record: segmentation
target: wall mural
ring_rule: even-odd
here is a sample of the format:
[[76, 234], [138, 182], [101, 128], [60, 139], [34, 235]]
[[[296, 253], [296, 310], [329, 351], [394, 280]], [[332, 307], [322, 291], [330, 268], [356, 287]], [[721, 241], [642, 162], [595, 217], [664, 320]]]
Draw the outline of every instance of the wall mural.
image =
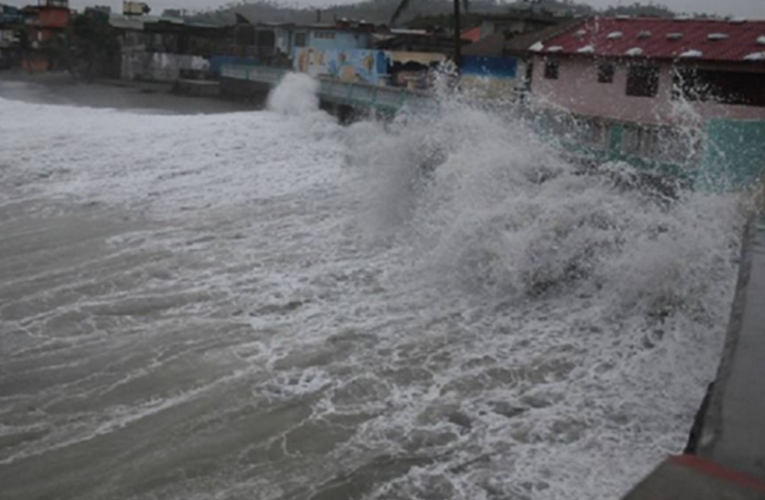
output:
[[389, 57], [384, 51], [356, 49], [340, 49], [322, 50], [310, 48], [300, 48], [295, 51], [294, 66], [297, 71], [303, 72], [315, 77], [326, 76], [347, 82], [366, 83], [376, 85], [382, 84], [381, 78], [387, 75], [389, 63]]

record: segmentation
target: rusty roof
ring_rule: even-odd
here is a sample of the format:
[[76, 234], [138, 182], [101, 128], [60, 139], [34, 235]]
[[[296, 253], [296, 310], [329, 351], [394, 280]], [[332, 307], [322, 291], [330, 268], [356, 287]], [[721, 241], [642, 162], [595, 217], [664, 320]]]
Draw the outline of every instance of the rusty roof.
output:
[[547, 40], [540, 46], [535, 47], [539, 53], [578, 54], [606, 57], [637, 57], [663, 59], [686, 59], [724, 62], [759, 61], [765, 64], [765, 21], [741, 20], [715, 20], [636, 18], [615, 18], [593, 17], [569, 28], [564, 32]]

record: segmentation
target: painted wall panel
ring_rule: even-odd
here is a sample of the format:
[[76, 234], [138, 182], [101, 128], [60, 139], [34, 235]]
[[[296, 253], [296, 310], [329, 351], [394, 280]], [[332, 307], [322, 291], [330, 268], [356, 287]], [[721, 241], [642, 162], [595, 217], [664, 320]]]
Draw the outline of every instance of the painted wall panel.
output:
[[[433, 53], [407, 52], [396, 52], [360, 49], [334, 49], [324, 50], [312, 48], [297, 48], [293, 60], [294, 70], [306, 73], [314, 77], [325, 77], [338, 79], [343, 81], [365, 83], [376, 85], [386, 85], [391, 84], [391, 71], [397, 77], [408, 78], [424, 76], [429, 68], [433, 68], [446, 59], [443, 54]], [[406, 85], [404, 81], [396, 81], [397, 85]]]
[[737, 190], [754, 184], [765, 172], [765, 121], [743, 121], [719, 119], [711, 119], [707, 125], [706, 132], [705, 156], [697, 174], [696, 185], [699, 190], [716, 191]]
[[463, 75], [489, 76], [496, 78], [516, 78], [518, 73], [518, 60], [515, 58], [491, 57], [468, 56], [464, 56], [462, 60], [462, 65], [461, 69]]
[[314, 77], [328, 77], [350, 82], [366, 83], [376, 85], [381, 83], [381, 77], [387, 74], [388, 62], [388, 57], [383, 51], [355, 49], [349, 49], [317, 50], [313, 48], [304, 48], [295, 50], [294, 67], [297, 71], [306, 73]]

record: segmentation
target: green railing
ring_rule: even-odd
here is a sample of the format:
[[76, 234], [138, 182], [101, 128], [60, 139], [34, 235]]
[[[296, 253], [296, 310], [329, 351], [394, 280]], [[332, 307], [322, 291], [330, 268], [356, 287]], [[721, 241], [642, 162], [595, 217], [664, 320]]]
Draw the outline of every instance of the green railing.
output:
[[[430, 99], [427, 93], [400, 88], [379, 86], [367, 84], [341, 81], [323, 78], [319, 80], [320, 84], [318, 95], [322, 100], [335, 104], [366, 108], [389, 113], [394, 113], [406, 106], [415, 108], [425, 106]], [[262, 66], [246, 65], [223, 65], [221, 69], [221, 77], [252, 81], [271, 86], [277, 85], [289, 70]]]

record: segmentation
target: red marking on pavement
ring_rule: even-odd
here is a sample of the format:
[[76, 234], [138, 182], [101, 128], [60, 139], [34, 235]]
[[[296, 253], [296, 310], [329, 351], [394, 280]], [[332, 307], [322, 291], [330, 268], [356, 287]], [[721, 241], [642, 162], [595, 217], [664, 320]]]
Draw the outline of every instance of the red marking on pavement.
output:
[[754, 491], [765, 493], [765, 482], [759, 480], [738, 471], [724, 467], [716, 463], [691, 455], [671, 456], [668, 461], [682, 466], [690, 468], [707, 475], [712, 476], [731, 483], [734, 483]]

